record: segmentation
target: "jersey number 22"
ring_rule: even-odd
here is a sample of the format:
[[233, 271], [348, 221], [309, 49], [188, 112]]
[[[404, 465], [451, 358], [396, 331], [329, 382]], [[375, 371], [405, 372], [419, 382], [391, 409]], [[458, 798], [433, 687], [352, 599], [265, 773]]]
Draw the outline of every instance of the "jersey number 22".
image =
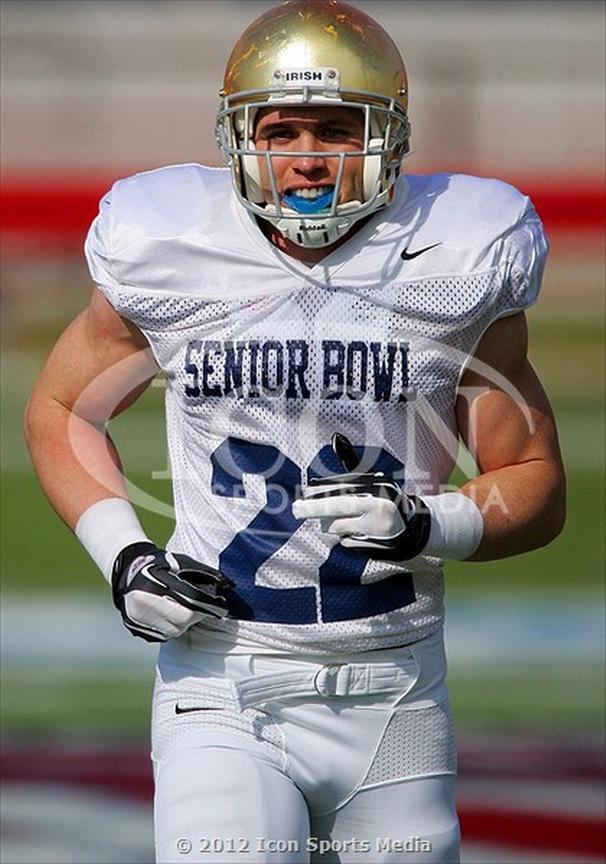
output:
[[[244, 474], [264, 477], [266, 488], [266, 504], [242, 531], [238, 532], [219, 556], [219, 568], [234, 584], [234, 589], [227, 592], [230, 616], [239, 619], [298, 625], [347, 620], [378, 615], [411, 604], [415, 599], [412, 575], [404, 570], [373, 583], [362, 584], [361, 577], [369, 557], [336, 544], [319, 568], [319, 605], [315, 587], [275, 588], [258, 585], [255, 581], [257, 570], [290, 539], [303, 524], [292, 515], [291, 506], [301, 485], [302, 469], [274, 446], [229, 437], [215, 450], [211, 457], [213, 493], [225, 497], [242, 497]], [[307, 478], [342, 471], [330, 446], [326, 444], [307, 467]], [[385, 450], [378, 450], [371, 470], [380, 470], [390, 475], [403, 474], [403, 465]]]

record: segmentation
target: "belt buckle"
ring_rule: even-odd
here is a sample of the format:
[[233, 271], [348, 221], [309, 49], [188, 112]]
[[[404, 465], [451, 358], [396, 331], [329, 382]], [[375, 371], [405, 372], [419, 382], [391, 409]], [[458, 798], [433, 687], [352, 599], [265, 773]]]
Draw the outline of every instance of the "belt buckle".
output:
[[335, 664], [330, 664], [323, 666], [315, 673], [313, 681], [313, 686], [318, 695], [326, 697], [336, 697], [345, 695], [347, 694], [338, 692], [338, 678], [340, 670], [346, 666], [346, 663], [339, 663]]

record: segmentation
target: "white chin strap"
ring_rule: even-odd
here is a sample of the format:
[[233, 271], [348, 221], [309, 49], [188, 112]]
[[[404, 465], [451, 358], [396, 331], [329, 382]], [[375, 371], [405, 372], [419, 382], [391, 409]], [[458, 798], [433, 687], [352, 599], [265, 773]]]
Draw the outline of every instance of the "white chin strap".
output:
[[360, 209], [361, 202], [353, 201], [339, 207], [337, 215], [333, 216], [329, 215], [304, 216], [289, 208], [282, 207], [282, 217], [278, 214], [274, 204], [267, 205], [262, 218], [266, 218], [285, 238], [300, 246], [307, 248], [318, 248], [331, 245], [346, 234], [357, 219], [347, 212]]

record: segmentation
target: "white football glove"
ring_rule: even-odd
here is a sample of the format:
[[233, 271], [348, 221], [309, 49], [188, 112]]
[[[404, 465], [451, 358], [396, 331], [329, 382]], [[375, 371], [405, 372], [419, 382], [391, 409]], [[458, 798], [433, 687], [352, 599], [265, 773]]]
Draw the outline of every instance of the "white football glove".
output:
[[408, 560], [420, 554], [427, 544], [431, 526], [430, 514], [422, 499], [405, 494], [395, 480], [381, 472], [358, 473], [354, 470], [360, 461], [352, 445], [344, 435], [337, 433], [332, 438], [332, 446], [347, 473], [311, 479], [302, 499], [293, 502], [293, 515], [298, 519], [320, 518], [323, 530], [339, 537], [342, 546], [364, 552], [371, 558], [393, 560]]
[[112, 584], [114, 604], [121, 614], [124, 624], [132, 634], [150, 642], [162, 642], [179, 636], [192, 626], [206, 617], [222, 618], [227, 615], [226, 600], [219, 592], [231, 584], [223, 574], [198, 562], [185, 554], [173, 554], [160, 549], [150, 542], [142, 542], [129, 545], [120, 552], [113, 565]]

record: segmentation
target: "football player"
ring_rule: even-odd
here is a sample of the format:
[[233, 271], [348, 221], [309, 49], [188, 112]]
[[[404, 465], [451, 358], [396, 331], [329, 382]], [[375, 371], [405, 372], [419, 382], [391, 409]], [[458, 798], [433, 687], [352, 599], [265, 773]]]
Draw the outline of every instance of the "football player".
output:
[[[51, 502], [103, 571], [126, 627], [136, 636], [160, 644], [152, 729], [158, 861], [351, 862], [457, 862], [460, 838], [454, 803], [455, 751], [445, 678], [442, 562], [449, 559], [484, 561], [514, 555], [550, 542], [564, 524], [564, 479], [554, 423], [546, 396], [526, 357], [525, 311], [537, 298], [548, 246], [530, 199], [503, 182], [462, 175], [405, 176], [400, 167], [409, 148], [408, 85], [402, 58], [390, 37], [371, 17], [337, 0], [292, 0], [260, 16], [240, 37], [227, 64], [216, 131], [226, 168], [175, 165], [119, 180], [104, 198], [85, 245], [95, 289], [90, 304], [62, 335], [34, 389], [27, 415], [27, 436], [38, 475]], [[177, 525], [165, 551], [146, 536], [128, 499], [118, 455], [105, 424], [137, 398], [160, 369], [167, 378], [166, 415]], [[456, 491], [447, 486], [461, 438], [473, 452], [479, 472]]]

